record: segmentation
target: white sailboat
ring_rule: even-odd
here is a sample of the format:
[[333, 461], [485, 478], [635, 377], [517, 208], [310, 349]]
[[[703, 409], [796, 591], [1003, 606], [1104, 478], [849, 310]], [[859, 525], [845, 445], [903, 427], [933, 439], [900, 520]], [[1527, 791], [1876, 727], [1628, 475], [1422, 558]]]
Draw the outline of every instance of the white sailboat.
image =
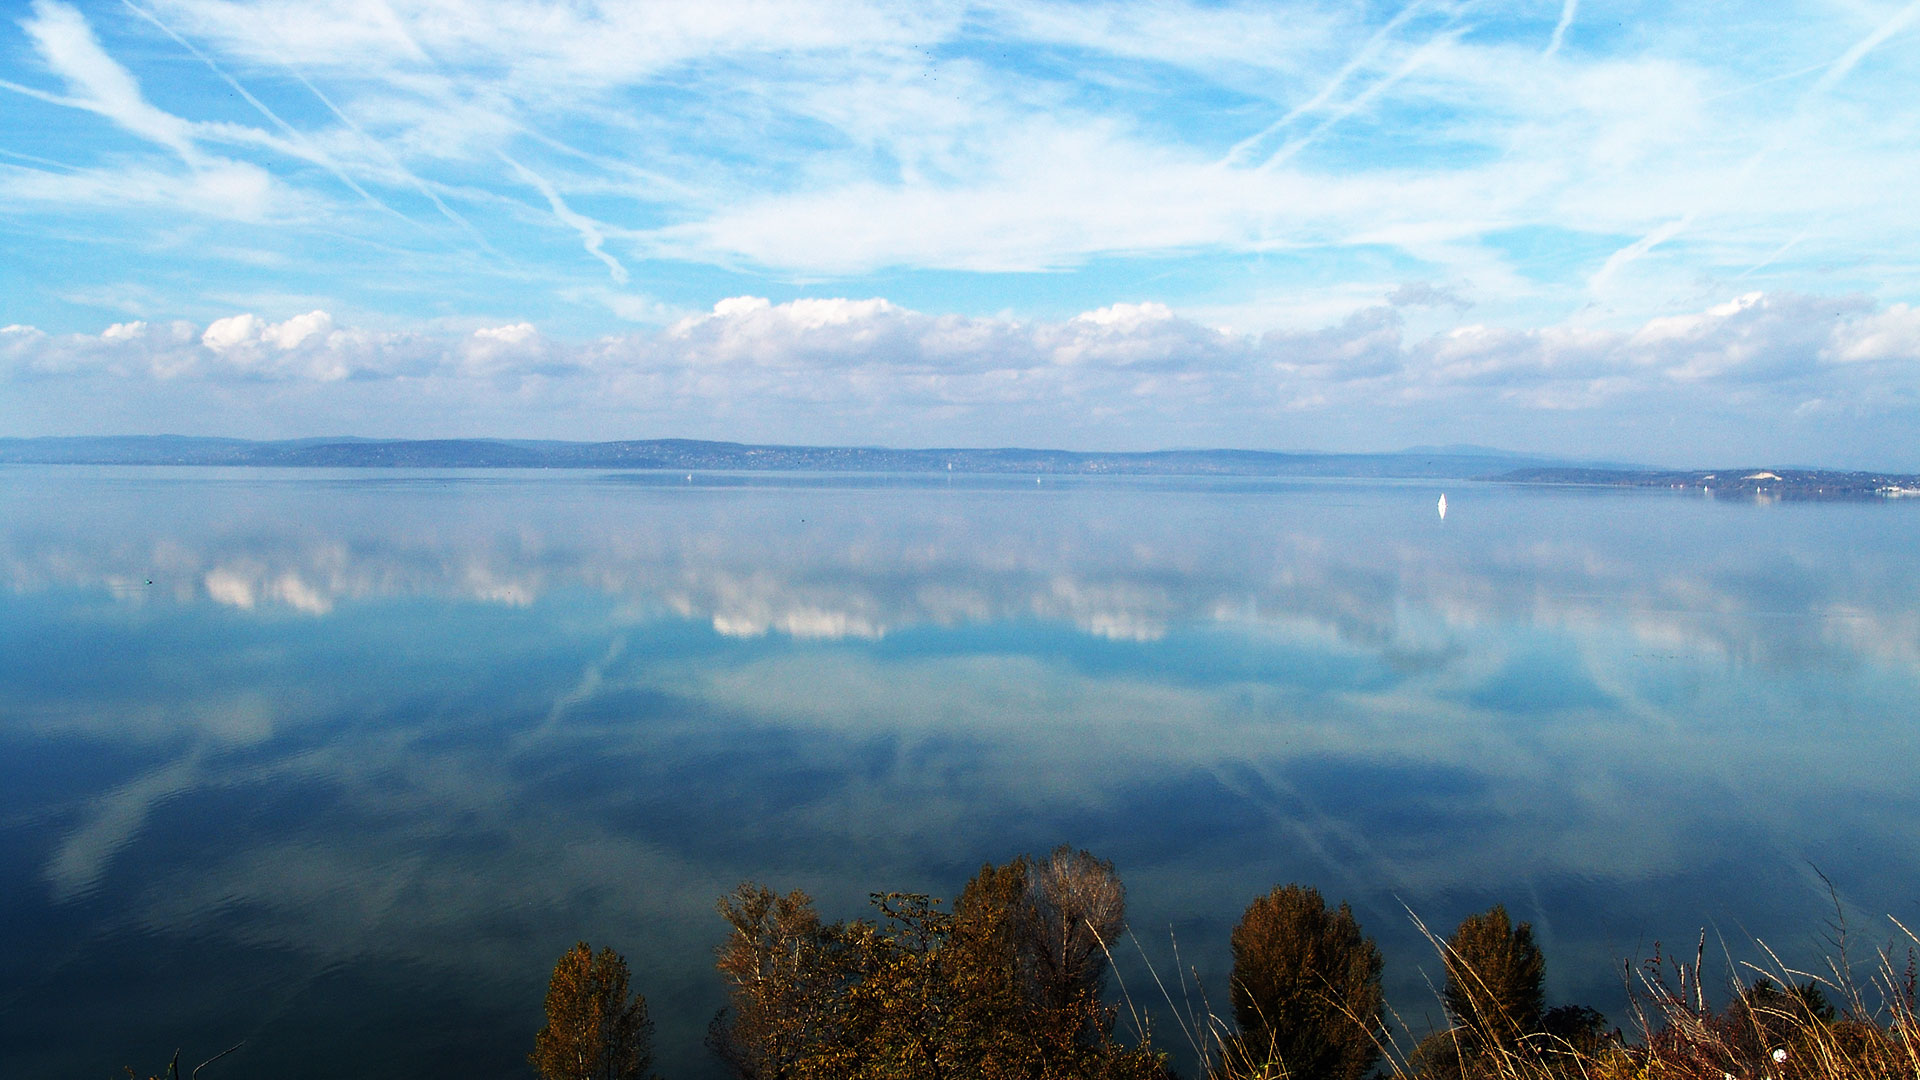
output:
[[1437, 507], [1439, 517], [1444, 520], [1447, 513], [1447, 500], [1446, 496], [1443, 492], [1439, 497]]

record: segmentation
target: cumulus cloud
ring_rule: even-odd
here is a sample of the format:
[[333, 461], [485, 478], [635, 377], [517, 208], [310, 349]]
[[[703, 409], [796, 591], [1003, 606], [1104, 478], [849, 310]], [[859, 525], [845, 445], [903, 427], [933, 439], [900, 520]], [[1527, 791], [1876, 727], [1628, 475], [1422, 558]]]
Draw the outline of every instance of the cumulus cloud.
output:
[[1278, 416], [1351, 415], [1442, 400], [1516, 418], [1533, 410], [1680, 409], [1682, 401], [1740, 404], [1755, 417], [1785, 417], [1802, 408], [1871, 410], [1920, 401], [1920, 313], [1905, 305], [1879, 307], [1864, 298], [1754, 293], [1619, 330], [1558, 326], [1524, 329], [1469, 323], [1415, 338], [1395, 304], [1365, 308], [1326, 326], [1252, 336], [1209, 327], [1158, 302], [1120, 302], [1057, 321], [929, 314], [879, 298], [808, 298], [781, 303], [740, 295], [660, 329], [584, 340], [551, 337], [526, 321], [479, 327], [464, 333], [378, 331], [342, 325], [319, 309], [276, 321], [249, 312], [206, 324], [119, 322], [94, 335], [50, 335], [23, 325], [0, 330], [0, 372], [16, 385], [107, 380], [124, 384], [309, 387], [315, 395], [350, 386], [369, 407], [402, 417], [413, 388], [426, 388], [467, 410], [507, 415], [517, 406], [578, 404], [680, 422], [793, 424], [799, 407], [832, 418], [838, 433], [764, 432], [774, 438], [870, 441], [876, 431], [908, 432], [910, 442], [965, 441], [965, 433], [1065, 416], [1099, 446], [1139, 448], [1142, 432], [1159, 444], [1199, 441], [1271, 446], [1253, 433]]
[[354, 378], [387, 378], [430, 370], [436, 365], [435, 353], [450, 353], [445, 343], [405, 334], [336, 327], [331, 314], [316, 310], [275, 323], [249, 312], [218, 319], [201, 328], [182, 319], [160, 324], [141, 321], [113, 324], [99, 334], [49, 335], [27, 328], [0, 341], [0, 360], [7, 374], [16, 380], [93, 376], [125, 380], [229, 382], [333, 382]]
[[[1798, 395], [1811, 391], [1851, 396], [1862, 403], [1885, 391], [1911, 392], [1920, 369], [1887, 368], [1871, 382], [1849, 383], [1827, 377], [1836, 361], [1860, 350], [1862, 341], [1879, 340], [1878, 325], [1899, 326], [1898, 309], [1875, 314], [1869, 301], [1856, 297], [1836, 299], [1752, 292], [1696, 312], [1653, 318], [1632, 331], [1606, 331], [1567, 327], [1514, 330], [1476, 325], [1459, 327], [1414, 346], [1409, 352], [1429, 383], [1479, 386], [1535, 393], [1534, 403], [1568, 407], [1632, 393], [1655, 393], [1687, 384], [1730, 391], [1761, 387]], [[1920, 352], [1909, 348], [1902, 359], [1920, 361]]]
[[1880, 361], [1902, 361], [1911, 363], [1920, 357], [1920, 310], [1906, 304], [1895, 304], [1883, 311], [1867, 315], [1851, 322], [1837, 334], [1826, 355], [1829, 360], [1845, 363]]
[[1270, 332], [1261, 338], [1260, 347], [1277, 373], [1306, 380], [1340, 382], [1384, 376], [1403, 366], [1403, 322], [1393, 309], [1376, 307], [1355, 312], [1337, 325], [1306, 332]]

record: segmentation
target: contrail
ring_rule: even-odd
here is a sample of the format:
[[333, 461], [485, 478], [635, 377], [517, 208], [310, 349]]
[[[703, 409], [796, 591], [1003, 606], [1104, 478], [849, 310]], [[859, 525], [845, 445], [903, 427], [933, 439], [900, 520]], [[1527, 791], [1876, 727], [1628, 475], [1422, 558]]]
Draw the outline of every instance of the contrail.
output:
[[521, 122], [514, 125], [517, 132], [556, 151], [588, 162], [606, 169], [620, 172], [672, 194], [684, 198], [707, 194], [691, 186], [671, 179], [661, 174], [637, 167], [631, 163], [582, 150]]
[[1736, 281], [1742, 280], [1777, 261], [1810, 234], [1803, 231], [1775, 249], [1759, 261], [1750, 266], [1732, 279]]
[[1662, 225], [1630, 244], [1617, 250], [1611, 254], [1600, 269], [1588, 279], [1588, 293], [1597, 294], [1625, 266], [1642, 258], [1650, 251], [1681, 233], [1690, 225], [1696, 214], [1692, 210], [1682, 217]]
[[[17, 159], [73, 173], [83, 171], [78, 167], [51, 159], [4, 149], [0, 149], [0, 156]], [[7, 85], [0, 82], [0, 86]]]
[[1375, 56], [1386, 39], [1425, 5], [1426, 0], [1414, 0], [1374, 33], [1362, 47], [1312, 98], [1288, 111], [1285, 115], [1257, 133], [1235, 144], [1223, 160], [1226, 165], [1240, 165], [1250, 156], [1254, 148], [1301, 116], [1317, 109], [1330, 100], [1352, 74]]
[[490, 244], [472, 223], [449, 207], [428, 185], [402, 163], [383, 142], [369, 134], [342, 111], [316, 86], [290, 64], [282, 60], [283, 66], [345, 125], [368, 144], [376, 148], [392, 167], [403, 176], [446, 217], [464, 230], [485, 250], [502, 259], [507, 258]]
[[[445, 217], [466, 232], [481, 249], [512, 266], [513, 260], [493, 246], [471, 222], [448, 206], [428, 184], [404, 165], [385, 143], [366, 132], [291, 63], [276, 53], [274, 58], [343, 124], [380, 153], [391, 167], [401, 175]], [[380, 3], [378, 10], [387, 17], [389, 28], [398, 35], [419, 59], [431, 60], [395, 16], [389, 6]]]
[[1364, 106], [1373, 99], [1396, 84], [1423, 64], [1434, 49], [1443, 42], [1450, 42], [1458, 38], [1455, 32], [1442, 32], [1417, 50], [1394, 71], [1345, 102], [1306, 134], [1284, 145], [1258, 167], [1262, 171], [1268, 171], [1290, 159], [1328, 130]]
[[82, 99], [53, 93], [5, 80], [0, 80], [0, 88], [52, 104], [89, 111], [93, 111], [90, 103]]
[[122, 0], [125, 6], [157, 27], [197, 58], [238, 93], [246, 101], [290, 138], [306, 149], [313, 160], [325, 167], [345, 185], [375, 207], [411, 223], [411, 219], [383, 203], [351, 178], [330, 157], [303, 134], [286, 122], [194, 45], [153, 14], [129, 0]]
[[579, 233], [586, 250], [608, 267], [612, 277], [617, 283], [624, 284], [629, 280], [628, 272], [618, 260], [603, 249], [605, 238], [597, 222], [575, 212], [568, 207], [552, 184], [503, 152], [497, 152], [499, 157], [526, 182], [538, 189], [547, 200], [555, 216]]
[[1886, 21], [1842, 55], [1812, 88], [1812, 93], [1829, 89], [1845, 78], [1867, 54], [1895, 34], [1903, 30], [1920, 18], [1920, 0], [1915, 0]]
[[1561, 47], [1566, 33], [1576, 16], [1579, 0], [1564, 0], [1560, 17], [1543, 56], [1550, 57], [1556, 54]]
[[[1920, 0], [1913, 0], [1907, 6], [1883, 22], [1829, 65], [1825, 73], [1802, 96], [1798, 109], [1804, 110], [1818, 96], [1831, 89], [1845, 79], [1870, 52], [1893, 36], [1913, 25], [1920, 16]], [[1785, 134], [1777, 130], [1774, 136], [1745, 162], [1739, 174], [1740, 186], [1744, 187], [1765, 159], [1781, 148], [1787, 140]], [[1733, 278], [1739, 281], [1774, 262], [1809, 235], [1804, 231]], [[1786, 77], [1803, 74], [1804, 70], [1788, 73]]]
[[1832, 67], [1830, 62], [1820, 62], [1764, 78], [1699, 98], [1701, 104], [1739, 95], [1761, 87], [1796, 78]]

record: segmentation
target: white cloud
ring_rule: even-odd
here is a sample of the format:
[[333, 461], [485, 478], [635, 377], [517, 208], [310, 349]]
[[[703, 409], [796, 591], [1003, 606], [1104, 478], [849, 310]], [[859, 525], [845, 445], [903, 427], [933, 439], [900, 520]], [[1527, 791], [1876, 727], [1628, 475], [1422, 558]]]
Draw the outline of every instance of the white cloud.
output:
[[473, 336], [478, 339], [510, 345], [520, 345], [530, 342], [538, 336], [538, 332], [532, 324], [525, 322], [475, 330]]
[[1894, 361], [1920, 365], [1920, 310], [1906, 304], [1894, 304], [1884, 310], [1853, 321], [1838, 332], [1827, 354], [1828, 359], [1848, 363], [1879, 361]]
[[477, 329], [454, 349], [453, 368], [460, 376], [511, 380], [521, 374], [550, 369], [554, 361], [552, 351], [540, 333], [530, 322], [518, 323]]
[[[1873, 328], [1894, 312], [1873, 314], [1870, 304], [1858, 298], [1822, 298], [1754, 292], [1694, 313], [1653, 318], [1632, 331], [1595, 330], [1571, 326], [1524, 330], [1465, 325], [1410, 347], [1415, 379], [1407, 388], [1423, 397], [1449, 386], [1507, 395], [1518, 404], [1558, 409], [1595, 408], [1616, 401], [1622, 409], [1660, 408], [1660, 397], [1689, 386], [1711, 396], [1703, 401], [1719, 408], [1734, 394], [1774, 395], [1780, 414], [1805, 403], [1810, 394], [1869, 410], [1894, 398], [1909, 399], [1920, 386], [1920, 365], [1885, 367], [1851, 382], [1826, 378], [1830, 359], [1875, 334]], [[1678, 398], [1668, 398], [1665, 408], [1675, 409]]]
[[[246, 312], [207, 324], [119, 322], [97, 335], [48, 335], [24, 326], [0, 331], [0, 363], [11, 382], [43, 395], [74, 387], [199, 386], [232, 395], [299, 392], [306, 410], [351, 401], [385, 433], [419, 432], [423, 401], [489, 422], [469, 434], [516, 434], [527, 415], [576, 416], [569, 427], [540, 433], [579, 436], [578, 411], [621, 418], [622, 435], [641, 417], [730, 437], [917, 444], [1007, 441], [993, 432], [1039, 430], [1052, 445], [1130, 448], [1192, 443], [1274, 445], [1266, 431], [1281, 418], [1364, 416], [1397, 423], [1436, 402], [1520, 431], [1540, 409], [1604, 417], [1734, 409], [1750, 425], [1817, 414], [1833, 417], [1832, 445], [1846, 445], [1846, 418], [1920, 405], [1920, 318], [1910, 306], [1877, 307], [1868, 300], [1753, 292], [1689, 313], [1661, 316], [1624, 331], [1566, 325], [1525, 330], [1473, 323], [1414, 338], [1394, 306], [1373, 306], [1316, 329], [1248, 336], [1210, 328], [1156, 302], [1114, 304], [1059, 321], [930, 315], [880, 299], [811, 298], [776, 304], [760, 297], [733, 297], [667, 328], [584, 341], [549, 337], [527, 322], [478, 327], [462, 335], [342, 327], [324, 310], [274, 321]], [[824, 427], [794, 426], [810, 414]]]
[[216, 320], [201, 335], [209, 373], [255, 378], [337, 381], [358, 373], [378, 371], [383, 367], [389, 345], [396, 340], [393, 336], [335, 331], [332, 317], [327, 312], [317, 310], [273, 324], [249, 313]]
[[170, 148], [192, 165], [203, 159], [191, 140], [189, 123], [148, 103], [136, 79], [104, 51], [80, 10], [55, 0], [33, 0], [31, 17], [20, 23], [45, 62], [66, 81], [78, 104], [107, 118], [132, 133]]
[[[1792, 3], [1703, 32], [1682, 11], [1646, 19], [1626, 53], [1581, 37], [1574, 2], [1523, 12], [1462, 5], [1091, 3], [769, 0], [753, 3], [556, 4], [540, 0], [312, 5], [283, 0], [161, 0], [138, 32], [204, 58], [222, 99], [238, 92], [269, 123], [260, 131], [213, 110], [200, 117], [111, 23], [54, 0], [38, 0], [22, 26], [70, 105], [95, 111], [147, 144], [145, 155], [87, 155], [71, 172], [39, 157], [0, 166], [0, 198], [149, 222], [180, 212], [288, 227], [252, 241], [262, 249], [328, 248], [327, 236], [385, 245], [395, 216], [424, 247], [488, 254], [488, 312], [545, 273], [564, 302], [657, 320], [658, 304], [610, 291], [646, 260], [672, 280], [675, 261], [806, 282], [902, 267], [1000, 273], [1121, 266], [1135, 287], [1146, 272], [1130, 260], [1231, 255], [1235, 269], [1209, 268], [1216, 307], [1233, 306], [1231, 275], [1298, 263], [1303, 272], [1257, 290], [1346, 288], [1378, 295], [1407, 280], [1467, 281], [1484, 317], [1556, 321], [1592, 295], [1617, 330], [1742, 275], [1773, 291], [1808, 288], [1810, 267], [1847, 275], [1823, 287], [1904, 299], [1917, 282], [1910, 255], [1887, 240], [1916, 229], [1916, 115], [1898, 78], [1916, 8], [1810, 14]], [[371, 265], [363, 310], [394, 302], [381, 289], [413, 288], [414, 259]], [[1863, 266], [1862, 251], [1880, 252], [1891, 270]], [[998, 282], [1000, 295], [1022, 303], [1019, 282]], [[46, 103], [57, 95], [7, 82]]]
[[[45, 64], [65, 81], [72, 96], [58, 102], [99, 114], [131, 134], [171, 150], [188, 169], [188, 175], [159, 174], [145, 167], [79, 170], [75, 176], [14, 167], [0, 188], [17, 199], [72, 204], [124, 205], [128, 202], [182, 205], [216, 216], [259, 220], [271, 210], [276, 196], [271, 175], [257, 165], [205, 154], [195, 142], [200, 126], [149, 103], [137, 79], [104, 50], [85, 17], [76, 7], [54, 0], [34, 0], [30, 17], [20, 23]], [[224, 124], [223, 131], [245, 130]]]
[[1077, 315], [1073, 321], [1118, 330], [1135, 330], [1146, 324], [1169, 321], [1174, 317], [1172, 311], [1164, 304], [1150, 302], [1142, 304], [1119, 303]]
[[220, 319], [210, 324], [202, 336], [202, 343], [215, 353], [224, 353], [259, 340], [266, 324], [255, 315], [249, 313]]
[[325, 311], [316, 310], [309, 313], [289, 319], [271, 329], [268, 335], [273, 344], [284, 350], [295, 348], [316, 335], [327, 335], [333, 328], [333, 318]]
[[[0, 194], [13, 203], [56, 207], [69, 210], [126, 212], [137, 207], [170, 214], [183, 212], [214, 219], [264, 223], [279, 212], [299, 209], [304, 199], [280, 189], [267, 171], [250, 163], [213, 160], [219, 163], [185, 173], [136, 165], [57, 172], [20, 168], [0, 164]], [[181, 257], [195, 261], [207, 252], [185, 251]]]

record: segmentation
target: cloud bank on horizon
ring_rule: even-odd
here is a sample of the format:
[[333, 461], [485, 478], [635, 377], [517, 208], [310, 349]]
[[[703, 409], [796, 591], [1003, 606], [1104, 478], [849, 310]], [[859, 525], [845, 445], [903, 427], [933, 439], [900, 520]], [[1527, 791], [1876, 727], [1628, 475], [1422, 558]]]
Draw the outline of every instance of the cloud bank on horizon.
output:
[[275, 0], [31, 0], [0, 20], [0, 429], [12, 434], [144, 433], [731, 437], [756, 441], [1148, 448], [1181, 444], [1364, 449], [1453, 440], [1672, 463], [1745, 460], [1920, 468], [1920, 199], [1919, 0], [1805, 0], [1735, 9], [1674, 4], [1412, 0], [1394, 3], [962, 2], [556, 3], [539, 0], [379, 0], [328, 6]]

